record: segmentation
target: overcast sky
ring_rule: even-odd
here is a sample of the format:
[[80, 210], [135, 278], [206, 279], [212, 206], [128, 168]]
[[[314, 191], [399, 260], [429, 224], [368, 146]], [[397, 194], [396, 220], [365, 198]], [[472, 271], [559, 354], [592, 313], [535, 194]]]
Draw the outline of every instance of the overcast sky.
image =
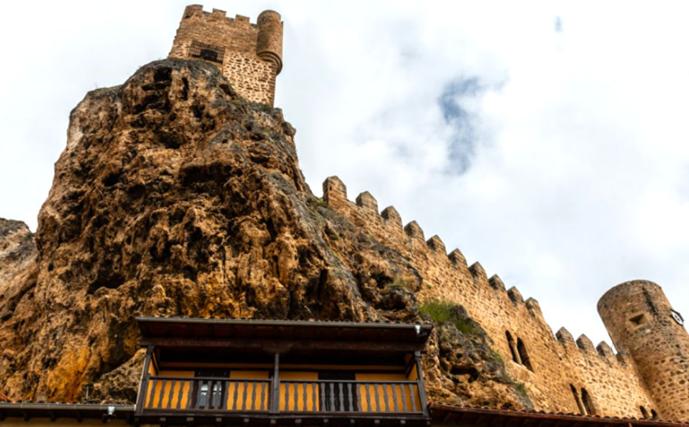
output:
[[[688, 2], [649, 1], [491, 2], [255, 1], [207, 1], [205, 9], [217, 8], [252, 17], [268, 7], [281, 12], [285, 23], [284, 68], [278, 79], [276, 104], [297, 129], [297, 149], [307, 182], [318, 196], [324, 178], [336, 174], [345, 182], [351, 199], [368, 189], [383, 207], [394, 204], [406, 222], [416, 218], [428, 237], [438, 233], [449, 249], [460, 247], [470, 264], [479, 259], [489, 275], [499, 274], [508, 287], [516, 284], [524, 296], [538, 299], [553, 330], [565, 325], [575, 336], [585, 332], [595, 343], [608, 338], [595, 309], [598, 298], [610, 287], [627, 279], [646, 278], [660, 283], [677, 310], [689, 316], [689, 107]], [[35, 231], [37, 213], [50, 188], [54, 164], [64, 147], [69, 111], [93, 88], [120, 84], [145, 62], [166, 57], [186, 1], [111, 1], [4, 3], [0, 39], [4, 58], [0, 73], [0, 217], [24, 220]]]

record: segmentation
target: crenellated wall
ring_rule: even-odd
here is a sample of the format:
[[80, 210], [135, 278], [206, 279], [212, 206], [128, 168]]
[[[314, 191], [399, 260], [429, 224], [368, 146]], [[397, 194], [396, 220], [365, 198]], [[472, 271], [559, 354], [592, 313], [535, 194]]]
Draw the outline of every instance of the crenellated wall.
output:
[[248, 17], [238, 15], [234, 18], [227, 17], [224, 11], [216, 9], [206, 13], [200, 5], [191, 5], [186, 7], [174, 40], [169, 57], [202, 59], [217, 65], [236, 91], [248, 100], [273, 106], [276, 77], [282, 69], [282, 24], [280, 15], [276, 12], [268, 10], [261, 13], [257, 19], [257, 24], [252, 24]]
[[[632, 359], [622, 354], [614, 354], [610, 346], [603, 342], [596, 347], [584, 334], [575, 340], [564, 327], [555, 336], [544, 319], [538, 302], [532, 298], [525, 299], [516, 287], [507, 287], [497, 275], [488, 276], [478, 261], [469, 267], [460, 249], [454, 249], [448, 253], [443, 241], [437, 235], [426, 239], [422, 229], [414, 220], [402, 226], [401, 216], [393, 206], [379, 211], [375, 198], [368, 192], [361, 193], [354, 202], [348, 201], [345, 184], [338, 177], [329, 177], [323, 184], [323, 199], [330, 207], [349, 218], [352, 222], [407, 257], [413, 265], [418, 266], [423, 282], [418, 298], [422, 301], [439, 300], [461, 304], [475, 320], [479, 322], [494, 342], [494, 348], [504, 360], [509, 374], [512, 378], [524, 384], [528, 394], [538, 410], [575, 413], [586, 411], [601, 415], [642, 417], [641, 406], [650, 412], [656, 407]], [[514, 343], [510, 350], [507, 331]]]

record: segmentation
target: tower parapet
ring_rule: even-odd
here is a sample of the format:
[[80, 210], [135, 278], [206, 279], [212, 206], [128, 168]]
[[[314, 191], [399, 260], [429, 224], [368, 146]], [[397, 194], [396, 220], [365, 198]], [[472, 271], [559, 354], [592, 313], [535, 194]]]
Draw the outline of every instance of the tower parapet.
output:
[[252, 24], [248, 17], [238, 15], [234, 18], [227, 17], [225, 11], [214, 9], [210, 12], [205, 12], [201, 5], [191, 5], [186, 7], [172, 46], [169, 57], [176, 58], [205, 60], [217, 66], [239, 95], [251, 101], [270, 105], [274, 104], [275, 81], [282, 68], [282, 45], [283, 25], [279, 14], [271, 10], [264, 11], [258, 16], [257, 24]]
[[660, 416], [667, 419], [684, 420], [689, 419], [689, 344], [689, 335], [683, 326], [682, 316], [673, 310], [661, 287], [653, 282], [641, 280], [634, 280], [617, 285], [604, 294], [598, 302], [598, 311], [615, 345], [620, 352], [628, 353], [637, 366], [644, 382], [649, 390], [657, 407]]

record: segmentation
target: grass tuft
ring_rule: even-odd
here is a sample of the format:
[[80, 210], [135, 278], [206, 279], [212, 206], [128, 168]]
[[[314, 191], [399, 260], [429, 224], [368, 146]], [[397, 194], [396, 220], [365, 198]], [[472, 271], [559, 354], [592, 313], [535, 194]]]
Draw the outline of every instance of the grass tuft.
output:
[[450, 323], [454, 325], [457, 330], [465, 334], [477, 335], [483, 333], [476, 323], [469, 318], [463, 315], [463, 310], [459, 310], [457, 306], [448, 302], [440, 301], [428, 301], [419, 308], [420, 312], [425, 314], [431, 318], [434, 322], [439, 324], [446, 323]]

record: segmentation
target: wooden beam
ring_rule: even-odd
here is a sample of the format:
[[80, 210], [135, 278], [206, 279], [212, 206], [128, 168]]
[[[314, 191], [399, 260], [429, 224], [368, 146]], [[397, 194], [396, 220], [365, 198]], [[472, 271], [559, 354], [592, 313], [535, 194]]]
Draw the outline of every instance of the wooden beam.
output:
[[[270, 413], [277, 414], [279, 411], [279, 392], [280, 394], [279, 386], [280, 382], [279, 377], [279, 369], [280, 353], [275, 353], [274, 358], [274, 368], [272, 382], [270, 401], [271, 402], [270, 409]], [[273, 419], [271, 419], [272, 424]]]
[[135, 408], [136, 414], [142, 414], [144, 409], [145, 402], [144, 402], [149, 379], [150, 377], [149, 370], [149, 366], [151, 362], [153, 356], [154, 346], [148, 346], [145, 357], [143, 367], [142, 374], [140, 378], [140, 382], [139, 387]]
[[425, 416], [429, 416], [426, 396], [423, 378], [423, 371], [421, 365], [420, 356], [420, 352], [416, 351], [414, 354], [414, 358], [416, 366], [417, 374], [417, 385], [419, 394], [421, 409], [424, 415]]
[[417, 351], [418, 346], [413, 346], [403, 343], [377, 342], [351, 342], [331, 340], [316, 341], [306, 340], [299, 340], [291, 341], [272, 339], [239, 339], [223, 338], [219, 339], [177, 338], [150, 338], [141, 343], [147, 346], [151, 345], [162, 348], [170, 347], [175, 348], [221, 348], [242, 351], [248, 351], [272, 353], [284, 353], [294, 350], [304, 353], [309, 353], [323, 351], [341, 351], [383, 353], [401, 353]]

